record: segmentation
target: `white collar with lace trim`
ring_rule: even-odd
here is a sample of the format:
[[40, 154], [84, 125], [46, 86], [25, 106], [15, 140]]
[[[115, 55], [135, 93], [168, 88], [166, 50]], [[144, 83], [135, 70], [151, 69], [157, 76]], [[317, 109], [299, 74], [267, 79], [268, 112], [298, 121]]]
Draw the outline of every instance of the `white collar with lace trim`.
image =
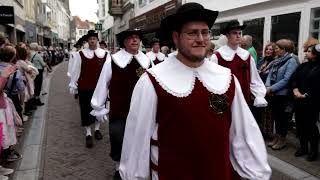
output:
[[145, 69], [149, 68], [151, 63], [149, 58], [143, 53], [140, 50], [138, 54], [134, 55], [133, 55], [123, 49], [122, 49], [116, 53], [112, 55], [112, 59], [120, 68], [124, 68], [132, 61], [133, 57], [134, 56], [135, 58], [141, 66]]
[[248, 51], [240, 47], [239, 47], [235, 50], [231, 49], [228, 45], [225, 45], [223, 46], [217, 50], [220, 54], [224, 60], [228, 61], [232, 61], [234, 58], [236, 53], [242, 60], [246, 61], [248, 58], [250, 54]]
[[146, 55], [151, 59], [149, 60], [155, 61], [156, 57], [159, 61], [163, 61], [165, 59], [165, 55], [162, 53], [161, 52], [155, 53], [152, 51], [148, 52]]
[[91, 59], [95, 56], [94, 55], [95, 53], [98, 58], [103, 58], [105, 55], [106, 51], [100, 48], [98, 48], [94, 50], [90, 50], [89, 48], [86, 48], [82, 50], [83, 53], [86, 58]]
[[196, 68], [191, 68], [185, 65], [178, 60], [175, 56], [171, 56], [165, 61], [147, 70], [156, 80], [162, 88], [172, 95], [178, 97], [185, 97], [189, 96], [192, 92], [194, 88], [196, 78], [200, 79], [199, 80], [208, 91], [217, 94], [224, 94], [228, 89], [230, 85], [232, 76], [230, 70], [207, 60], [204, 60], [204, 63], [200, 67]]

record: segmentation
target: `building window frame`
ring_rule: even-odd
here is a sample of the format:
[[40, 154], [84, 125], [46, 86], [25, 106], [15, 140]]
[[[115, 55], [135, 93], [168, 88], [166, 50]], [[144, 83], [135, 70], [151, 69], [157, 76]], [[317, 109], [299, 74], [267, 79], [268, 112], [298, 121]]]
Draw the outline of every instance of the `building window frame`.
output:
[[[314, 7], [316, 8], [312, 8], [311, 11], [310, 24], [310, 28], [309, 32], [310, 36], [315, 38], [320, 39], [320, 11], [320, 7]], [[318, 14], [319, 12], [319, 15], [316, 17], [315, 17], [317, 12]], [[316, 37], [313, 36], [316, 34]]]
[[139, 8], [141, 8], [145, 6], [146, 6], [147, 2], [147, 0], [139, 0], [138, 2]]

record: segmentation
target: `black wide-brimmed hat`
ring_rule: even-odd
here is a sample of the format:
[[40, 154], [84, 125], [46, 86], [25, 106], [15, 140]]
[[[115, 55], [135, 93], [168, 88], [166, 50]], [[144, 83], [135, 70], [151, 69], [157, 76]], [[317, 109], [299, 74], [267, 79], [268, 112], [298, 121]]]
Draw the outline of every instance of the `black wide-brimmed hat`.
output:
[[124, 40], [129, 36], [134, 35], [138, 35], [141, 41], [143, 37], [143, 34], [141, 30], [139, 29], [128, 29], [130, 30], [126, 30], [121, 32], [116, 35], [116, 37], [120, 47], [123, 48], [124, 48]]
[[166, 34], [164, 34], [165, 38], [171, 38], [171, 36], [172, 32], [180, 29], [185, 23], [193, 21], [203, 21], [207, 23], [210, 30], [213, 25], [217, 17], [219, 12], [206, 9], [200, 4], [192, 2], [193, 3], [188, 3], [184, 4], [177, 9], [176, 13], [168, 16], [162, 20], [161, 25], [161, 31]]
[[225, 35], [231, 31], [234, 30], [238, 30], [236, 29], [242, 30], [246, 28], [246, 25], [240, 25], [239, 21], [235, 20], [233, 20], [229, 22], [221, 29], [221, 34]]
[[94, 37], [98, 38], [98, 33], [93, 30], [89, 30], [85, 36], [85, 40], [88, 40], [89, 37]]
[[150, 43], [151, 48], [154, 44], [155, 43], [160, 43], [160, 40], [157, 38], [153, 38]]
[[102, 41], [99, 42], [100, 46], [101, 45], [107, 46], [106, 42], [102, 40]]

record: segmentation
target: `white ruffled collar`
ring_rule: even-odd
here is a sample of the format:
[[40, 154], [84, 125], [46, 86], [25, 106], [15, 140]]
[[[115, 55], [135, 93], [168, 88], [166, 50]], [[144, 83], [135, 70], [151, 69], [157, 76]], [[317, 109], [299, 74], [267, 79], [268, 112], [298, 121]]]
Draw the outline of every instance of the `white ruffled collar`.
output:
[[236, 53], [243, 61], [247, 60], [250, 54], [248, 51], [240, 47], [239, 47], [235, 50], [231, 49], [228, 45], [224, 45], [226, 46], [223, 46], [217, 50], [220, 54], [224, 60], [228, 61], [232, 61], [234, 58]]
[[150, 66], [150, 61], [148, 57], [143, 53], [140, 50], [138, 54], [134, 55], [131, 54], [123, 49], [122, 49], [116, 53], [112, 55], [112, 60], [121, 68], [125, 68], [132, 60], [134, 56], [135, 58], [141, 66], [145, 69], [149, 68]]
[[178, 97], [186, 97], [191, 94], [194, 87], [196, 78], [198, 78], [203, 85], [210, 92], [217, 94], [224, 94], [228, 89], [230, 85], [231, 79], [231, 74], [230, 70], [207, 60], [204, 60], [204, 63], [200, 67], [196, 68], [191, 68], [185, 65], [178, 60], [175, 56], [171, 56], [165, 61], [147, 70], [151, 75], [155, 77], [156, 81], [159, 83], [162, 88], [172, 95]]
[[86, 48], [82, 50], [83, 53], [86, 58], [91, 59], [95, 56], [94, 55], [95, 53], [98, 58], [103, 58], [105, 55], [106, 51], [100, 48], [98, 48], [94, 50], [90, 50], [89, 48]]
[[155, 53], [152, 51], [151, 51], [146, 54], [149, 58], [150, 60], [155, 61], [156, 57], [159, 61], [163, 61], [165, 58], [165, 54], [161, 53], [162, 52]]

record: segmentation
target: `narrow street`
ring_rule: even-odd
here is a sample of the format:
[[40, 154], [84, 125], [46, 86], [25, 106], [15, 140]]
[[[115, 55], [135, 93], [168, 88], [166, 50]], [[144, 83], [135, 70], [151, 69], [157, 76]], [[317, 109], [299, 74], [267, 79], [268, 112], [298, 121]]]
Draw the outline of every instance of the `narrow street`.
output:
[[102, 131], [104, 138], [100, 141], [95, 141], [92, 149], [85, 148], [85, 137], [84, 130], [80, 124], [80, 115], [78, 101], [70, 95], [67, 87], [69, 81], [66, 75], [67, 67], [67, 63], [65, 63], [55, 70], [51, 83], [48, 104], [47, 116], [45, 131], [45, 138], [43, 146], [43, 179], [46, 180], [62, 179], [75, 180], [87, 180], [91, 179], [100, 180], [112, 179], [113, 167], [112, 162], [108, 155], [109, 151], [109, 140], [108, 140], [106, 124], [102, 125]]
[[[58, 65], [46, 83], [50, 85], [48, 91], [47, 104], [37, 110], [33, 116], [28, 134], [26, 138], [21, 151], [23, 155], [21, 162], [17, 163], [16, 172], [12, 179], [17, 180], [87, 180], [112, 180], [113, 171], [113, 163], [109, 156], [109, 148], [108, 125], [105, 124], [101, 127], [104, 138], [100, 141], [94, 141], [94, 146], [91, 150], [85, 147], [85, 141], [84, 130], [80, 124], [80, 112], [78, 102], [69, 92], [67, 86], [69, 81], [66, 75], [67, 67], [67, 62], [63, 62], [62, 64]], [[298, 180], [303, 179], [314, 180], [319, 179], [312, 176], [301, 169], [295, 167], [279, 159], [290, 157], [290, 154], [271, 153], [269, 156], [269, 162], [273, 169], [272, 180]], [[303, 168], [305, 171], [309, 168]]]

